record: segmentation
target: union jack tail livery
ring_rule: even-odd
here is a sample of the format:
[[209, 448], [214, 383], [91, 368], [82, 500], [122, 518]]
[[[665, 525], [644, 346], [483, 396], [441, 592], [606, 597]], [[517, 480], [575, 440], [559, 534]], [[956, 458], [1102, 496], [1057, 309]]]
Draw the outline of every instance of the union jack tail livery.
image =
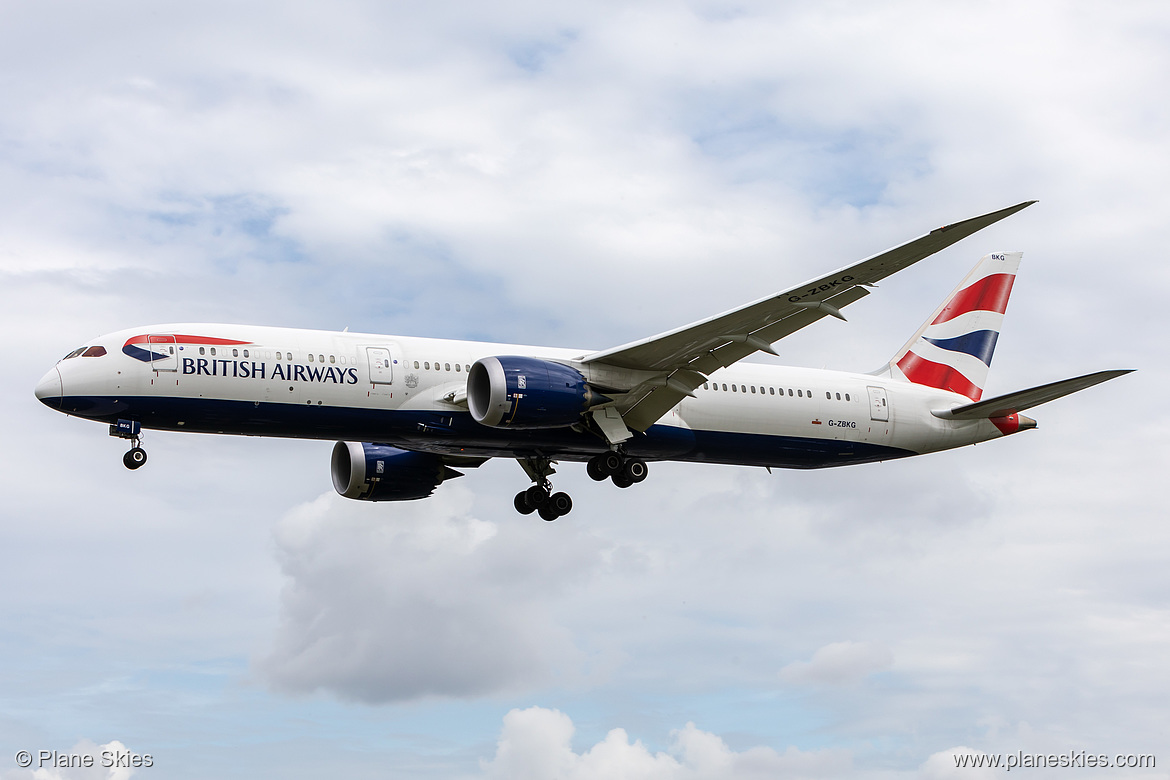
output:
[[981, 398], [1022, 252], [986, 254], [968, 275], [910, 340], [896, 354], [889, 364], [891, 377], [917, 384], [956, 392], [978, 402]]

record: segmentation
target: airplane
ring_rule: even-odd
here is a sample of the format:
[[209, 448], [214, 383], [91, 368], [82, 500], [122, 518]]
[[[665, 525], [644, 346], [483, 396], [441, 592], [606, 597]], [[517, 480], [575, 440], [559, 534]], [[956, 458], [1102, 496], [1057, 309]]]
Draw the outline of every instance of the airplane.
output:
[[104, 335], [67, 354], [38, 383], [34, 395], [53, 410], [109, 424], [110, 435], [131, 441], [123, 463], [133, 470], [147, 462], [141, 432], [155, 430], [336, 440], [329, 465], [335, 490], [347, 498], [369, 501], [413, 500], [429, 497], [440, 484], [495, 457], [516, 459], [533, 484], [514, 496], [515, 510], [551, 521], [572, 511], [572, 497], [553, 488], [550, 477], [559, 461], [584, 462], [590, 478], [626, 488], [647, 478], [649, 461], [667, 460], [782, 468], [813, 469], [896, 459], [987, 441], [1037, 427], [1022, 411], [1125, 374], [1130, 370], [1101, 371], [982, 400], [988, 372], [1022, 252], [988, 253], [895, 355], [876, 372], [854, 373], [740, 361], [758, 352], [775, 355], [775, 342], [827, 316], [845, 320], [842, 309], [868, 295], [876, 283], [1035, 203], [1027, 202], [945, 226], [840, 270], [700, 321], [655, 336], [601, 351], [241, 325], [191, 323], [142, 326]]

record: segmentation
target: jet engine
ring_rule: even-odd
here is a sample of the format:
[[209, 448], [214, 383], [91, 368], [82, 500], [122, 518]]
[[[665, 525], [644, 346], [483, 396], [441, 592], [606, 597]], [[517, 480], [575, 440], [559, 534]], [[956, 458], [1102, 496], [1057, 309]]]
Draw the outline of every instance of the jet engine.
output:
[[391, 446], [368, 443], [336, 442], [331, 459], [331, 474], [335, 490], [344, 497], [368, 501], [387, 501], [410, 500], [428, 497], [446, 479], [463, 475], [446, 466], [439, 455], [402, 450]]
[[482, 358], [471, 366], [467, 382], [467, 398], [470, 414], [475, 421], [489, 427], [523, 429], [541, 429], [565, 427], [577, 422], [587, 409], [611, 400], [592, 389], [579, 371], [563, 364], [530, 357], [502, 356]]

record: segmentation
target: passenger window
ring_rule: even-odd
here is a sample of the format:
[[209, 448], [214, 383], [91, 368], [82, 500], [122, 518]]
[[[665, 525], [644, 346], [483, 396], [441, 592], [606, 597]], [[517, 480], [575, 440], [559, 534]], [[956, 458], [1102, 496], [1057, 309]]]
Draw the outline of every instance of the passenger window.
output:
[[287, 353], [286, 354], [286, 360], [291, 361], [293, 360], [293, 355], [291, 352]]
[[244, 358], [248, 358], [249, 356], [249, 350], [245, 349], [244, 351], [243, 349], [243, 356]]
[[775, 392], [775, 388], [773, 387], [769, 387], [769, 394], [774, 396], [776, 394]]
[[205, 355], [205, 348], [203, 347], [199, 347], [199, 354], [201, 355]]
[[279, 360], [284, 359], [282, 358], [282, 354], [279, 350], [275, 353], [276, 355], [276, 359]]
[[314, 362], [314, 356], [310, 353], [308, 356], [308, 362], [310, 362], [310, 363]]
[[709, 383], [704, 383], [703, 388], [704, 390], [708, 390], [709, 388]]
[[847, 392], [845, 395], [845, 399], [846, 401], [850, 401], [850, 396]]
[[216, 354], [216, 348], [212, 347], [210, 349], [210, 354], [213, 356], [217, 355]]
[[455, 371], [457, 372], [461, 372], [461, 365], [457, 363], [455, 365]]
[[841, 400], [841, 395], [838, 391], [838, 393], [836, 393], [836, 400]]
[[444, 366], [446, 371], [451, 371], [451, 367], [450, 363], [445, 363]]
[[425, 362], [424, 363], [424, 367], [426, 370], [430, 370], [430, 365], [429, 361]]
[[329, 355], [329, 360], [330, 364], [335, 364], [336, 360], [334, 355]]
[[797, 396], [799, 397], [803, 397], [803, 394], [801, 390], [797, 390]]
[[826, 391], [826, 399], [828, 400], [832, 400], [831, 393], [828, 391]]
[[419, 369], [420, 368], [420, 364], [419, 361], [414, 361], [413, 365], [415, 369]]
[[101, 346], [92, 346], [85, 351], [81, 356], [90, 357], [99, 357], [107, 354], [105, 348]]
[[465, 364], [465, 369], [468, 373], [470, 371], [471, 365], [469, 364]]
[[756, 393], [756, 386], [752, 385], [754, 386], [751, 386], [751, 393], [754, 394]]

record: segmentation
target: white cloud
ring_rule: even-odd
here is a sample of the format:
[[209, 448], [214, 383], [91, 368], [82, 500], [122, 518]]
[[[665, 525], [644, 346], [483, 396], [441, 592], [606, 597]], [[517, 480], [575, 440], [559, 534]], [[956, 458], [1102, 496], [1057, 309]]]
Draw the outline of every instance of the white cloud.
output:
[[858, 682], [871, 674], [891, 668], [894, 658], [890, 650], [881, 643], [845, 641], [830, 644], [818, 649], [809, 661], [796, 661], [785, 666], [780, 672], [780, 676], [785, 682], [843, 684]]
[[506, 715], [494, 758], [482, 764], [485, 777], [515, 780], [712, 780], [786, 777], [791, 779], [838, 776], [850, 768], [849, 755], [831, 750], [804, 752], [789, 747], [783, 754], [766, 747], [755, 747], [742, 751], [733, 750], [717, 735], [700, 730], [692, 723], [671, 733], [671, 747], [666, 751], [652, 751], [639, 740], [631, 741], [625, 729], [617, 728], [610, 730], [602, 741], [578, 753], [572, 748], [574, 726], [569, 717], [560, 711], [536, 707], [514, 709]]
[[1001, 778], [1004, 770], [987, 767], [955, 766], [959, 761], [980, 760], [988, 755], [981, 751], [962, 746], [952, 748], [934, 753], [920, 767], [918, 777], [922, 780], [989, 780]]
[[374, 703], [431, 696], [467, 696], [532, 687], [546, 681], [552, 669], [571, 663], [578, 656], [563, 627], [557, 623], [550, 603], [569, 583], [587, 578], [601, 561], [596, 541], [582, 534], [555, 551], [539, 548], [539, 538], [474, 517], [470, 490], [456, 483], [427, 501], [368, 505], [327, 494], [290, 512], [278, 527], [276, 537], [283, 571], [288, 580], [282, 594], [280, 624], [271, 653], [257, 663], [262, 674], [281, 690], [295, 692], [326, 690], [348, 699]]

